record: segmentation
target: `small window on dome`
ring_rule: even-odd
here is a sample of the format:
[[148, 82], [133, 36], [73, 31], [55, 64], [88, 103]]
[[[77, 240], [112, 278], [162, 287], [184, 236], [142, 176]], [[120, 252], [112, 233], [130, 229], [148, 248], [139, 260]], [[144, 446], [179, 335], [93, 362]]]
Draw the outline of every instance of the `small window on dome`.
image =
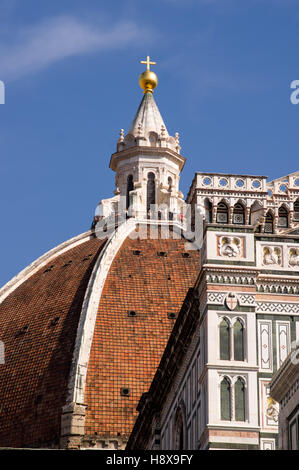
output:
[[131, 317], [136, 317], [137, 315], [136, 311], [131, 310], [129, 311], [128, 312], [128, 316]]
[[173, 312], [169, 312], [168, 314], [168, 318], [171, 319], [176, 319], [176, 314]]
[[69, 261], [63, 265], [63, 267], [67, 267], [71, 265], [72, 264], [72, 260]]
[[48, 267], [44, 272], [45, 273], [47, 273], [53, 270], [54, 266], [55, 265], [52, 265]]
[[157, 254], [159, 257], [167, 257], [167, 253], [163, 251], [158, 251]]
[[51, 326], [56, 326], [58, 324], [60, 317], [59, 316], [55, 317], [55, 318], [51, 320], [50, 325]]
[[26, 325], [24, 326], [16, 333], [15, 338], [22, 336], [28, 331], [29, 327], [30, 326]]

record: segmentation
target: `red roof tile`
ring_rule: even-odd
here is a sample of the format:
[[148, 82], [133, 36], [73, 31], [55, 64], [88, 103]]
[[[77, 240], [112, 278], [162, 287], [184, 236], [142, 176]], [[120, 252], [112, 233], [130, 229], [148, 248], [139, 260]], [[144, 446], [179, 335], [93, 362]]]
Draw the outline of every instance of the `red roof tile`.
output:
[[61, 412], [65, 401], [69, 371], [80, 312], [85, 292], [95, 260], [103, 245], [98, 239], [91, 239], [58, 256], [26, 280], [0, 304], [0, 339], [5, 343], [5, 364], [0, 366], [0, 446], [26, 446], [57, 445], [59, 441]]
[[[133, 240], [127, 238], [115, 258], [109, 271], [100, 301], [89, 363], [85, 393], [85, 402], [87, 406], [85, 426], [85, 435], [119, 436], [128, 437], [132, 429], [137, 416], [136, 407], [142, 393], [148, 390], [174, 324], [174, 320], [168, 319], [168, 313], [178, 313], [189, 288], [193, 286], [199, 270], [199, 252], [189, 251], [190, 257], [183, 257], [182, 253], [186, 251], [184, 245], [184, 240], [163, 239], [151, 240]], [[122, 396], [121, 388], [129, 388], [129, 396]], [[137, 316], [129, 316], [128, 311], [135, 311]], [[134, 250], [140, 250], [140, 256], [134, 254]], [[166, 256], [159, 256], [157, 252], [165, 252]]]

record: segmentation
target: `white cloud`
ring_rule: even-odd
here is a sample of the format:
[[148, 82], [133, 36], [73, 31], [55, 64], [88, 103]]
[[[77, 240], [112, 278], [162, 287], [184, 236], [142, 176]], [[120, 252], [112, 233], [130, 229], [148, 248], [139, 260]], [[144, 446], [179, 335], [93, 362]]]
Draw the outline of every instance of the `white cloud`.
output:
[[65, 16], [53, 18], [29, 29], [23, 30], [19, 32], [14, 42], [0, 47], [1, 78], [5, 80], [13, 78], [18, 78], [26, 74], [31, 73], [48, 66], [58, 61], [71, 56], [102, 50], [115, 49], [119, 49], [127, 46], [132, 43], [140, 42], [140, 40], [146, 41], [147, 37], [146, 31], [142, 27], [142, 31], [134, 22], [121, 22], [106, 29], [101, 28], [72, 17]]

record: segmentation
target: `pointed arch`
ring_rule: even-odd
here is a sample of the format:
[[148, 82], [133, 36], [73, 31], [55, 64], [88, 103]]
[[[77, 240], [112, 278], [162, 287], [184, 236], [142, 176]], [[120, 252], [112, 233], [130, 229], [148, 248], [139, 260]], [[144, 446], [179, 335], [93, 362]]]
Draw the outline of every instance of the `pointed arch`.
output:
[[150, 132], [148, 137], [149, 141], [151, 147], [156, 147], [157, 145], [158, 138], [158, 134], [155, 132]]
[[245, 223], [245, 209], [243, 204], [239, 202], [238, 202], [234, 205], [233, 212], [233, 224], [244, 225]]
[[287, 228], [288, 226], [288, 212], [287, 208], [283, 205], [279, 207], [278, 214], [278, 227]]
[[224, 377], [220, 385], [220, 396], [221, 420], [230, 421], [231, 419], [231, 383], [228, 377]]
[[172, 445], [173, 450], [185, 450], [188, 448], [187, 435], [187, 430], [186, 411], [184, 403], [181, 401], [176, 411], [173, 424], [173, 447]]
[[220, 359], [223, 360], [230, 360], [230, 323], [228, 319], [224, 317], [221, 322], [219, 328], [219, 333], [220, 355]]
[[233, 330], [234, 340], [234, 360], [239, 361], [244, 361], [244, 326], [242, 321], [238, 318], [234, 324]]
[[131, 204], [130, 203], [130, 191], [132, 191], [134, 189], [133, 176], [131, 173], [127, 178], [127, 185], [126, 202], [126, 209], [128, 210]]
[[229, 210], [228, 209], [228, 205], [224, 202], [222, 201], [218, 203], [217, 208], [217, 214], [216, 219], [217, 223], [224, 224], [228, 224], [228, 214]]
[[234, 385], [235, 407], [235, 420], [238, 421], [245, 421], [245, 384], [244, 380], [240, 377], [239, 376]]
[[274, 218], [271, 210], [268, 210], [267, 214], [266, 212], [265, 223], [264, 232], [267, 233], [273, 233], [274, 225]]
[[211, 201], [207, 198], [206, 197], [204, 201], [205, 215], [205, 219], [207, 223], [212, 223], [213, 220], [212, 205]]
[[294, 203], [294, 215], [293, 217], [295, 222], [299, 222], [299, 197]]
[[148, 214], [151, 208], [150, 206], [155, 204], [156, 199], [155, 194], [155, 175], [153, 172], [149, 172], [147, 176], [147, 212]]
[[263, 206], [260, 200], [256, 200], [251, 204], [250, 209], [249, 224], [251, 225], [255, 225], [263, 214]]

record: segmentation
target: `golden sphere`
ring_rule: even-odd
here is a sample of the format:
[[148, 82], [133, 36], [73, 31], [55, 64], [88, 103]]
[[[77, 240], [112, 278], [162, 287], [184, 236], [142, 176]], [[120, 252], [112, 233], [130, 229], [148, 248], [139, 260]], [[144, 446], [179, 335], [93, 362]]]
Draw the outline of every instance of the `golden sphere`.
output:
[[156, 74], [150, 70], [146, 70], [140, 75], [139, 79], [139, 83], [145, 94], [148, 91], [153, 92], [154, 88], [156, 87], [158, 83], [158, 79]]

